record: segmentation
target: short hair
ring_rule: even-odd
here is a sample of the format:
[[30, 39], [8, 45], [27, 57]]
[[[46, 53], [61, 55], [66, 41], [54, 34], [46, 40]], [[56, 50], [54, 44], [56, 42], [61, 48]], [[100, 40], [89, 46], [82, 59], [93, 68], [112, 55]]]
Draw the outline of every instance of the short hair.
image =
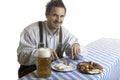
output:
[[66, 8], [62, 0], [51, 0], [51, 1], [47, 3], [46, 8], [46, 13], [50, 13], [50, 12], [53, 6], [54, 7], [61, 7], [65, 9], [65, 14], [66, 12]]

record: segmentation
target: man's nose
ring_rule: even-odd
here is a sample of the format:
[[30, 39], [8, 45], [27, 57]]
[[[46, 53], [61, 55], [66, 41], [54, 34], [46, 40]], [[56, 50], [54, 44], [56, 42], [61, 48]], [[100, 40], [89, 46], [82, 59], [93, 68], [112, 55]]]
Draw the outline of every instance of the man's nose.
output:
[[59, 23], [61, 19], [59, 15], [56, 20], [57, 20]]

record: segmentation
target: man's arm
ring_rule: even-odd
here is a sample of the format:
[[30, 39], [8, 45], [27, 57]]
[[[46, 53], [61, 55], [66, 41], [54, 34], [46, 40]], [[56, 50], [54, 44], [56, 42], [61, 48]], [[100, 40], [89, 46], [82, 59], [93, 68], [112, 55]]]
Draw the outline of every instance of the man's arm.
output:
[[17, 50], [17, 54], [19, 63], [23, 65], [31, 65], [35, 64], [35, 61], [36, 57], [35, 59], [36, 53], [35, 55], [37, 47], [35, 43], [35, 41], [33, 37], [33, 34], [29, 32], [26, 30], [25, 30], [21, 33], [19, 46]]
[[[81, 54], [81, 47], [77, 38], [68, 31], [66, 30], [64, 30], [64, 36], [63, 37], [65, 41], [64, 40], [64, 44], [63, 51], [65, 48], [66, 55], [70, 56], [71, 58], [80, 59], [83, 57], [84, 57], [84, 53]], [[85, 53], [85, 55], [86, 55], [86, 54]]]

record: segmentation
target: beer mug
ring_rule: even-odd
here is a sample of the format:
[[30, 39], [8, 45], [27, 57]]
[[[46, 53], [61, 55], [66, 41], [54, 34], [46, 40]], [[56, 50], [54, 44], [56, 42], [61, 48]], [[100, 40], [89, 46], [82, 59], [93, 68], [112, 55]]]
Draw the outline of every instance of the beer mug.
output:
[[50, 59], [51, 55], [51, 50], [48, 48], [39, 48], [36, 52], [37, 54], [36, 61], [37, 75], [38, 77], [45, 78], [49, 77], [51, 74], [51, 57]]

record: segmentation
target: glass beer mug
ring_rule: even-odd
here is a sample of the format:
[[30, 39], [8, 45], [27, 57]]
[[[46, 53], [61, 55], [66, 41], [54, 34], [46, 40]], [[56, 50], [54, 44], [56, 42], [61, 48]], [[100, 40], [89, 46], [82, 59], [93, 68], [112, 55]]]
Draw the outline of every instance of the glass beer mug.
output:
[[36, 61], [37, 75], [38, 77], [45, 78], [49, 77], [51, 74], [51, 57], [50, 59], [51, 55], [51, 50], [48, 48], [39, 48], [36, 52], [37, 54]]

